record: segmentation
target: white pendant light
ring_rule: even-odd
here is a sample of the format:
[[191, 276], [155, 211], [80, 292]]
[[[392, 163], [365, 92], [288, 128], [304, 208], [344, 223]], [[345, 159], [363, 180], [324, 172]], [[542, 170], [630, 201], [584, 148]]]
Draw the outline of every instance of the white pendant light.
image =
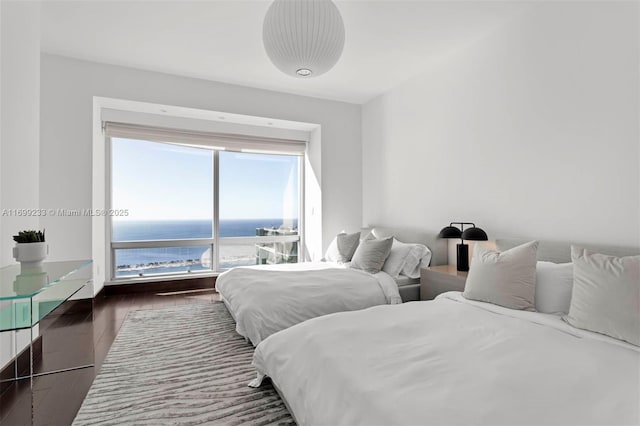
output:
[[267, 54], [276, 67], [288, 75], [306, 78], [318, 76], [328, 71], [336, 64], [342, 53], [344, 45], [345, 35], [344, 23], [337, 7], [331, 0], [275, 0], [268, 9], [263, 24], [263, 42]]

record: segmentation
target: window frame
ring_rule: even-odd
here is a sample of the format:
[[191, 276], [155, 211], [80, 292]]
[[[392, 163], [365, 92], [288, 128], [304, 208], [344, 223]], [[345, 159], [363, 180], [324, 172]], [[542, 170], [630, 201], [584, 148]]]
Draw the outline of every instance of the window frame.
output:
[[[164, 143], [213, 150], [213, 215], [212, 220], [213, 238], [150, 240], [124, 241], [113, 241], [113, 220], [112, 216], [107, 216], [105, 230], [106, 234], [107, 248], [109, 255], [107, 259], [108, 281], [114, 284], [120, 284], [135, 282], [180, 279], [192, 277], [216, 276], [228, 269], [220, 269], [220, 245], [240, 245], [281, 242], [298, 242], [298, 262], [304, 261], [306, 257], [304, 248], [305, 188], [305, 161], [307, 154], [305, 141], [305, 150], [297, 153], [284, 151], [280, 152], [273, 149], [274, 139], [269, 139], [265, 150], [256, 149], [254, 139], [247, 137], [249, 149], [244, 150], [238, 148], [240, 138], [234, 138], [232, 148], [228, 149], [222, 146], [207, 144], [167, 142], [133, 133], [129, 137], [121, 133], [115, 136], [106, 133], [105, 137], [106, 161], [106, 205], [108, 209], [112, 208], [113, 194], [113, 179], [112, 142], [113, 138], [140, 140], [159, 143]], [[298, 235], [234, 237], [220, 237], [219, 228], [220, 224], [219, 211], [219, 155], [220, 151], [295, 156], [298, 160]], [[210, 245], [212, 252], [212, 265], [210, 270], [204, 270], [161, 273], [135, 276], [117, 277], [117, 266], [115, 261], [116, 249], [154, 248], [203, 246]], [[219, 135], [212, 134], [213, 141]], [[176, 136], [181, 133], [176, 130]], [[149, 128], [152, 132], [155, 128]]]

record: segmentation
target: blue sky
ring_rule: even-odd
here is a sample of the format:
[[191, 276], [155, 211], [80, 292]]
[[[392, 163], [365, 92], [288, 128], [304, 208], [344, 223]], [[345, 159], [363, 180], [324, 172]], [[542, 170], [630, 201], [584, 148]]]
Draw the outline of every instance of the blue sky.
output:
[[[129, 209], [129, 219], [145, 220], [206, 219], [213, 216], [213, 150], [144, 141], [113, 138], [112, 171], [112, 209]], [[220, 151], [220, 219], [249, 219], [297, 217], [298, 202], [298, 157], [290, 156], [232, 152]]]

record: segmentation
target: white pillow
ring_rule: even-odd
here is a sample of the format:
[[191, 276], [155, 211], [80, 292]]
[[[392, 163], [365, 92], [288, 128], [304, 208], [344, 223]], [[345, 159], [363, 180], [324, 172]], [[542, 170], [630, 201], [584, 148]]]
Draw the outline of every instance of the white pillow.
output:
[[431, 250], [427, 246], [420, 244], [409, 244], [412, 246], [407, 256], [406, 261], [401, 273], [402, 274], [411, 278], [420, 278], [420, 268], [429, 266], [432, 255]]
[[349, 234], [341, 232], [331, 242], [323, 259], [330, 262], [343, 263], [347, 263], [351, 260], [360, 241], [360, 232]]
[[557, 314], [567, 314], [569, 310], [573, 285], [573, 263], [567, 263], [558, 264], [554, 263], [541, 261], [537, 263], [536, 270], [535, 303], [536, 311], [544, 313]]
[[394, 238], [390, 253], [383, 266], [382, 270], [388, 274], [393, 278], [398, 278], [405, 265], [407, 257], [413, 246], [401, 242]]
[[584, 249], [572, 246], [572, 259], [574, 266], [574, 280], [573, 291], [569, 313], [564, 320], [574, 327], [599, 333], [640, 346], [640, 256], [617, 257], [594, 253]]
[[389, 255], [382, 269], [385, 272], [395, 279], [401, 274], [412, 278], [420, 278], [420, 268], [429, 266], [431, 258], [431, 252], [425, 245], [414, 243], [405, 243], [393, 238], [393, 244]]
[[331, 242], [328, 247], [322, 259], [322, 261], [332, 262], [336, 262], [337, 256], [338, 258], [339, 254], [337, 246], [337, 235]]
[[533, 241], [502, 252], [492, 250], [479, 244], [475, 246], [471, 264], [463, 294], [464, 298], [491, 303], [513, 309], [526, 310], [533, 310], [535, 301], [535, 290], [537, 254], [538, 241]]

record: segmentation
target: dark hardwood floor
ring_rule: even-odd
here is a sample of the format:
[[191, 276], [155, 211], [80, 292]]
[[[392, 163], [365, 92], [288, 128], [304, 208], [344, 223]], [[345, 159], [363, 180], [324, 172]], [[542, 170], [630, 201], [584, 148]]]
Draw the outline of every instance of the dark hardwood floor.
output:
[[28, 379], [12, 383], [0, 396], [0, 425], [70, 425], [79, 409], [117, 334], [128, 312], [139, 309], [156, 309], [164, 307], [205, 301], [218, 300], [218, 295], [211, 289], [152, 292], [110, 295], [97, 298], [94, 303], [92, 315], [89, 310], [75, 309], [59, 309], [53, 312], [40, 324], [43, 352], [38, 368], [52, 370], [92, 363], [95, 356], [95, 367], [52, 374], [35, 378], [31, 387]]

